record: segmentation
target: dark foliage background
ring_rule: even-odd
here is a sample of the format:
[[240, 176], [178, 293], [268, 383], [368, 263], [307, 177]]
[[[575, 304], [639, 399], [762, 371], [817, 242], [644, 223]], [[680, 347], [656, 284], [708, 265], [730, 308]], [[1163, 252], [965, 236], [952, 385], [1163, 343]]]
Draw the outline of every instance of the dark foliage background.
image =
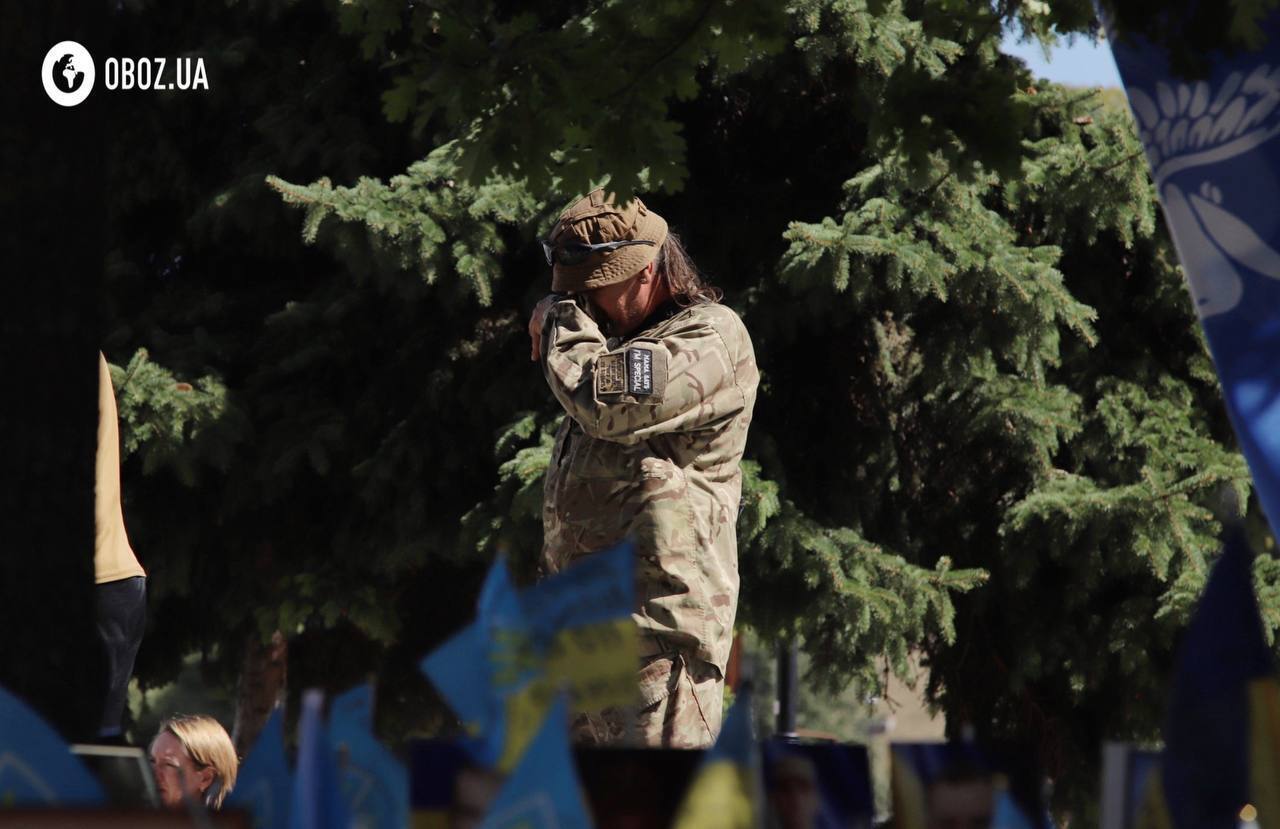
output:
[[[1058, 786], [1059, 805], [1086, 811], [1101, 739], [1156, 734], [1175, 640], [1218, 549], [1213, 506], [1223, 486], [1246, 493], [1248, 484], [1128, 117], [1097, 93], [1041, 82], [997, 48], [1005, 26], [1039, 38], [1097, 29], [1088, 1], [665, 0], [659, 3], [242, 2], [188, 6], [128, 0], [113, 5], [106, 54], [201, 56], [212, 91], [109, 95], [108, 220], [102, 346], [113, 364], [124, 427], [127, 524], [149, 575], [153, 612], [137, 675], [150, 688], [173, 681], [194, 652], [205, 684], [233, 689], [245, 650], [279, 630], [289, 638], [289, 688], [342, 688], [371, 673], [379, 679], [379, 728], [392, 740], [452, 726], [412, 663], [468, 619], [479, 577], [497, 551], [508, 551], [527, 579], [539, 546], [540, 481], [558, 411], [526, 355], [525, 317], [549, 284], [535, 241], [564, 205], [597, 182], [644, 198], [670, 222], [751, 329], [764, 378], [751, 439], [742, 521], [743, 621], [766, 639], [802, 636], [814, 687], [876, 686], [879, 659], [905, 673], [916, 651], [930, 664], [929, 692], [954, 727], [1031, 740]], [[1280, 623], [1276, 560], [1262, 556], [1256, 574], [1269, 631]], [[1247, 45], [1256, 3], [1236, 3], [1219, 38]]]

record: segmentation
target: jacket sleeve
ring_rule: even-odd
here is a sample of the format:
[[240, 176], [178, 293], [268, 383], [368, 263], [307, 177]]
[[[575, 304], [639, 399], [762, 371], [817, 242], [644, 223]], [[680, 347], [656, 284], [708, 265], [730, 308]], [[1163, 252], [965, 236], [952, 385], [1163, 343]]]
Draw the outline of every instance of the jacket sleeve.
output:
[[694, 315], [675, 320], [656, 338], [637, 337], [612, 350], [594, 320], [568, 299], [552, 305], [543, 328], [543, 371], [551, 390], [564, 409], [592, 437], [632, 445], [657, 434], [708, 428], [734, 416], [746, 406], [746, 398], [736, 379], [734, 356], [720, 331], [707, 318]]

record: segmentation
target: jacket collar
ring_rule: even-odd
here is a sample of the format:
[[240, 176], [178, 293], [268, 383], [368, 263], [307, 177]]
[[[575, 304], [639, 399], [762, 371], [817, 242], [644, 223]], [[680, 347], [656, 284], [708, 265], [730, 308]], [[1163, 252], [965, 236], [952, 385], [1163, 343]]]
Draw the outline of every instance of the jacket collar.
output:
[[630, 333], [618, 339], [624, 342], [642, 335], [658, 325], [686, 309], [676, 303], [673, 299], [669, 299], [647, 317]]

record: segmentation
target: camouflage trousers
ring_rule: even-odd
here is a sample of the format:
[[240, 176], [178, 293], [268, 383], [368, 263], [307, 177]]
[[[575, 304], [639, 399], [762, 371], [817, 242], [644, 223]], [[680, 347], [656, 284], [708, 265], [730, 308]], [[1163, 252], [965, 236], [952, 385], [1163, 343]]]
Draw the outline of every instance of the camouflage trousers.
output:
[[576, 715], [572, 725], [572, 738], [578, 745], [597, 746], [685, 748], [707, 748], [713, 744], [720, 730], [723, 704], [723, 678], [716, 666], [691, 657], [680, 650], [666, 647], [660, 638], [642, 636], [638, 679], [640, 702], [633, 706], [608, 708], [601, 711]]

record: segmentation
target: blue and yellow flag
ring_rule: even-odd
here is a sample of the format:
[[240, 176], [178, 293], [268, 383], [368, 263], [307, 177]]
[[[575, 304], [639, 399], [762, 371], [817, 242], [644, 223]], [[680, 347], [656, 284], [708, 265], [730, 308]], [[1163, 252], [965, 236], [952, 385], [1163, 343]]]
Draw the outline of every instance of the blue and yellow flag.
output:
[[476, 762], [505, 771], [511, 770], [540, 726], [560, 689], [568, 689], [573, 710], [592, 710], [634, 702], [638, 635], [630, 614], [634, 604], [634, 555], [631, 545], [626, 543], [592, 556], [529, 589], [517, 592], [501, 557], [493, 565], [482, 588], [476, 621], [424, 658], [419, 665], [479, 741]]
[[565, 699], [563, 694], [557, 696], [536, 733], [481, 824], [479, 829], [590, 829], [592, 823], [588, 815], [567, 737], [568, 711]]
[[722, 730], [714, 745], [705, 756], [677, 814], [673, 829], [753, 829], [762, 825], [762, 784], [761, 751], [753, 732], [751, 709], [752, 693], [745, 687], [739, 693], [727, 716]]
[[[505, 755], [517, 755], [522, 746], [507, 746], [512, 742], [506, 709], [513, 694], [527, 687], [537, 675], [538, 656], [529, 642], [530, 632], [516, 591], [503, 558], [499, 557], [492, 566], [481, 588], [476, 621], [422, 660], [420, 667], [463, 721], [475, 740], [467, 742], [477, 763], [490, 767], [501, 765]], [[538, 714], [539, 723], [546, 710]]]
[[292, 788], [292, 778], [285, 753], [283, 726], [283, 709], [278, 707], [273, 711], [253, 747], [240, 768], [235, 787], [227, 799], [227, 806], [246, 810], [252, 815], [254, 829], [285, 829], [289, 824], [289, 811]]
[[[1208, 76], [1189, 80], [1172, 74], [1167, 52], [1140, 37], [1125, 35], [1111, 43], [1160, 200], [1211, 351], [1229, 413], [1252, 474], [1262, 506], [1274, 528], [1280, 528], [1280, 359], [1280, 224], [1275, 207], [1280, 201], [1280, 88], [1280, 9], [1266, 8], [1260, 24], [1265, 35], [1263, 49], [1207, 54]], [[1174, 38], [1185, 23], [1167, 12], [1160, 26]]]
[[1280, 691], [1275, 678], [1271, 654], [1265, 640], [1253, 588], [1251, 555], [1240, 532], [1232, 532], [1211, 576], [1180, 647], [1165, 733], [1165, 744], [1155, 798], [1163, 795], [1163, 804], [1152, 802], [1141, 825], [1159, 825], [1153, 816], [1166, 810], [1174, 829], [1236, 829], [1240, 822], [1256, 819], [1261, 827], [1280, 827]]
[[332, 701], [329, 713], [329, 737], [337, 758], [341, 779], [341, 789], [355, 824], [365, 829], [402, 829], [409, 823], [409, 782], [407, 770], [386, 747], [377, 740], [373, 732], [373, 686], [367, 682], [341, 694]]
[[105, 798], [101, 786], [52, 727], [17, 697], [0, 688], [0, 807], [89, 806], [103, 805]]
[[635, 558], [632, 543], [624, 542], [610, 549], [580, 560], [572, 566], [520, 594], [535, 646], [546, 655], [545, 669], [554, 684], [566, 684], [571, 695], [571, 708], [595, 709], [632, 703], [636, 694], [637, 642], [638, 630], [631, 616], [635, 603]]

